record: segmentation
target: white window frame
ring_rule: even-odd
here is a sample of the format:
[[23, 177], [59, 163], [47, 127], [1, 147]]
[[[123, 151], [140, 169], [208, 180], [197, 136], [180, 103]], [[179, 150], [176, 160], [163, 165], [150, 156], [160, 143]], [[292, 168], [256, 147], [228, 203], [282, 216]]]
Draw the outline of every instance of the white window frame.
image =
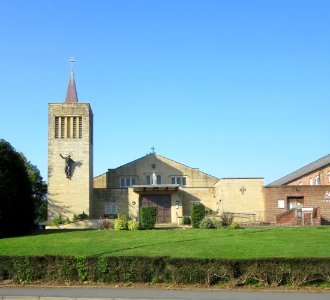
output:
[[319, 175], [315, 177], [315, 185], [320, 185], [320, 176]]
[[171, 183], [174, 184], [179, 184], [181, 186], [186, 186], [187, 184], [187, 178], [184, 176], [172, 176], [171, 179]]
[[132, 186], [136, 184], [136, 178], [134, 177], [120, 177], [119, 181], [120, 187], [121, 188], [127, 188]]
[[118, 207], [116, 203], [111, 202], [109, 203], [105, 203], [104, 210], [105, 215], [118, 215]]
[[314, 185], [314, 179], [312, 178], [310, 178], [309, 183], [311, 186]]
[[278, 201], [278, 208], [280, 209], [284, 209], [285, 207], [285, 200], [281, 199], [279, 200]]
[[328, 183], [330, 183], [330, 172], [328, 172], [327, 175], [328, 179]]

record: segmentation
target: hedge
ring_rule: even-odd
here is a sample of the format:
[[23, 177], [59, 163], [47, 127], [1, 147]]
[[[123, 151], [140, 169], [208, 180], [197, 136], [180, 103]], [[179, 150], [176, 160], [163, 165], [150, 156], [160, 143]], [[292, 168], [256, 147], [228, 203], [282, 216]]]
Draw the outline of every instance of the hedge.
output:
[[101, 256], [81, 257], [59, 256], [0, 256], [0, 280], [11, 280], [15, 282], [28, 282], [45, 281], [69, 282], [84, 281], [113, 283], [122, 282], [189, 284], [204, 284], [208, 285], [221, 284], [232, 286], [241, 286], [253, 284], [268, 286], [278, 286], [282, 285], [293, 286], [301, 286], [313, 282], [325, 282], [330, 283], [330, 258], [302, 258], [298, 259], [280, 258], [249, 259], [239, 260], [215, 259], [199, 259], [156, 257], [107, 257]]
[[199, 228], [200, 223], [205, 217], [205, 206], [202, 204], [193, 204], [192, 209], [191, 219], [192, 223], [192, 227], [195, 228]]
[[157, 207], [151, 206], [144, 206], [146, 207], [141, 207], [141, 224], [143, 229], [154, 229], [156, 223], [157, 217]]

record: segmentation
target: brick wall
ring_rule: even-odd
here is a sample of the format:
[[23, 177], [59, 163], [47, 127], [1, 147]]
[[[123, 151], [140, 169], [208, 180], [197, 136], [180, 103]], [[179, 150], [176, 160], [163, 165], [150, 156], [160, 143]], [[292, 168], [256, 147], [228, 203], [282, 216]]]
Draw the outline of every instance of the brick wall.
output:
[[328, 175], [330, 172], [330, 165], [328, 165], [321, 169], [309, 174], [290, 183], [287, 185], [300, 185], [298, 184], [306, 185], [310, 185], [310, 181], [312, 178], [313, 182], [313, 185], [317, 184], [316, 183], [316, 177], [319, 176], [320, 178], [320, 184], [323, 185], [329, 185], [330, 183], [330, 178]]
[[[303, 197], [304, 201], [304, 207], [309, 208], [320, 208], [319, 211], [324, 220], [323, 221], [330, 220], [330, 185], [326, 186], [286, 186], [266, 187], [264, 188], [265, 210], [265, 221], [274, 224], [276, 223], [276, 216], [283, 213], [289, 209], [288, 204], [288, 197]], [[279, 200], [284, 200], [284, 208], [278, 208]]]

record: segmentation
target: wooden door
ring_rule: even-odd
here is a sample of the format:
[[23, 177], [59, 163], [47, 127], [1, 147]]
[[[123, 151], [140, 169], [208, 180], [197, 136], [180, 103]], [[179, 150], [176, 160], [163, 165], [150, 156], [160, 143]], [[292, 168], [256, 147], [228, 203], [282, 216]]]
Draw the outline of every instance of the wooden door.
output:
[[157, 223], [171, 223], [171, 195], [169, 194], [142, 194], [144, 195], [140, 195], [140, 200], [139, 198], [140, 206], [140, 207], [147, 206], [156, 206], [157, 208]]

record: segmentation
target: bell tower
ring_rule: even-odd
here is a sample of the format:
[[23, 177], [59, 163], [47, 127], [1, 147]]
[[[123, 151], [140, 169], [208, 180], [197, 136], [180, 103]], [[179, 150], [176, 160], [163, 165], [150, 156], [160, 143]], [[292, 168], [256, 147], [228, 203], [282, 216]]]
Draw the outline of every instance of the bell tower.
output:
[[73, 66], [75, 59], [70, 59], [71, 68], [70, 77], [65, 100], [63, 103], [49, 103], [48, 106], [48, 220], [59, 217], [72, 219], [74, 214], [78, 215], [84, 212], [91, 217], [93, 166], [93, 113], [89, 103], [78, 102]]

